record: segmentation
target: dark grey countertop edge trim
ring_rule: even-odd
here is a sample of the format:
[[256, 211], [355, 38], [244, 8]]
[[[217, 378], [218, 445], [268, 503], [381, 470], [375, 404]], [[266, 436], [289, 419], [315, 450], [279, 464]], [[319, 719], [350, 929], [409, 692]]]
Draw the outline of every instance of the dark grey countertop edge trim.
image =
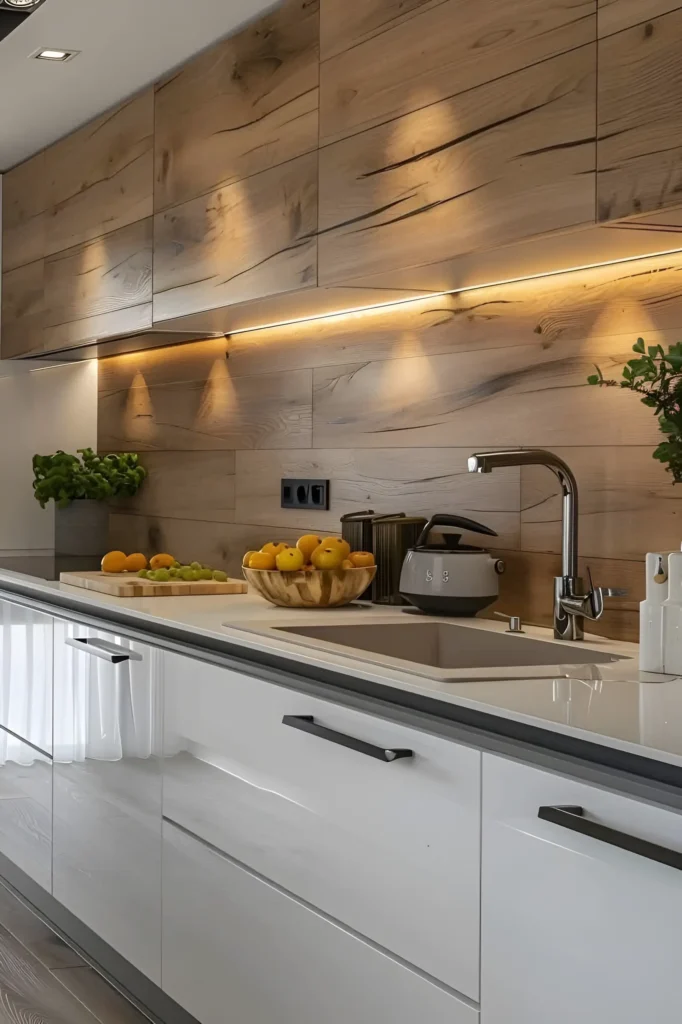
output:
[[144, 1015], [154, 1024], [199, 1024], [192, 1016], [74, 915], [21, 869], [4, 855], [0, 853], [0, 882], [23, 901], [27, 907], [58, 935]]
[[[516, 721], [499, 714], [469, 708], [420, 693], [415, 693], [346, 674], [298, 662], [292, 657], [247, 649], [226, 637], [220, 639], [197, 634], [178, 625], [172, 627], [151, 620], [143, 624], [116, 608], [97, 609], [105, 614], [93, 614], [92, 605], [61, 593], [37, 596], [31, 588], [2, 579], [0, 583], [0, 595], [49, 614], [67, 613], [87, 625], [105, 629], [118, 625], [130, 638], [143, 642], [152, 642], [183, 655], [192, 654], [201, 659], [252, 675], [278, 685], [311, 693], [322, 698], [350, 704], [377, 714], [402, 719], [427, 731], [439, 731], [439, 727], [446, 727], [446, 734], [460, 742], [578, 777], [620, 792], [682, 810], [682, 768], [663, 760], [620, 750], [607, 744], [566, 735], [557, 731]], [[395, 713], [409, 711], [409, 720]]]

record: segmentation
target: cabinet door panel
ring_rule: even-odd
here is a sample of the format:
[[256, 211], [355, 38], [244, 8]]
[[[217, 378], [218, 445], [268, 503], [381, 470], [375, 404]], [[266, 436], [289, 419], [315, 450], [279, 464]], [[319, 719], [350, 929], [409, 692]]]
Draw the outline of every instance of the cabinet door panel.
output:
[[125, 332], [129, 327], [131, 311], [134, 323], [142, 321], [151, 326], [152, 270], [152, 219], [148, 218], [88, 243], [49, 257], [45, 264], [45, 324], [44, 347], [48, 350], [64, 346], [73, 341]]
[[47, 166], [49, 209], [45, 255], [59, 252], [151, 216], [153, 209], [153, 89], [148, 90], [84, 126], [47, 150]]
[[398, 3], [394, 0], [372, 0], [349, 5], [346, 0], [324, 0], [321, 19], [320, 132], [322, 143], [335, 141], [447, 97], [451, 97], [594, 41], [596, 28], [595, 0], [582, 0], [568, 5], [559, 0], [482, 0], [447, 0], [433, 4]]
[[[161, 778], [158, 759], [160, 700], [160, 653], [144, 645], [72, 623], [58, 621], [55, 628], [54, 781], [54, 837], [53, 862], [54, 896], [101, 937], [154, 981], [160, 980], [160, 910]], [[130, 660], [115, 664], [108, 662], [96, 645], [102, 641], [130, 653]], [[92, 642], [75, 651], [66, 641], [75, 638]]]
[[317, 178], [318, 158], [315, 152], [156, 215], [154, 230], [154, 319], [163, 319], [248, 300], [315, 284], [317, 271]]
[[320, 150], [320, 199], [319, 284], [334, 284], [369, 273], [435, 261], [473, 250], [488, 248], [594, 220], [595, 182], [595, 86], [596, 46], [592, 44], [428, 107]]
[[681, 872], [538, 818], [539, 806], [574, 805], [583, 807], [587, 818], [624, 833], [682, 852], [682, 816], [567, 779], [489, 755], [483, 756], [482, 948], [481, 1002], [485, 1024], [601, 1024], [605, 1022], [677, 1024], [682, 995], [679, 966], [682, 955], [682, 936], [678, 925], [682, 909]]
[[48, 756], [52, 753], [52, 724], [53, 622], [52, 617], [11, 601], [1, 600], [0, 605], [0, 725]]
[[600, 40], [599, 46], [598, 117], [598, 220], [607, 221], [660, 209], [679, 204], [682, 191], [682, 51], [682, 10], [678, 10]]
[[274, 10], [191, 61], [158, 85], [155, 98], [155, 210], [159, 212], [318, 148], [318, 34], [319, 0], [286, 0]]
[[204, 845], [164, 823], [163, 894], [163, 989], [203, 1024], [224, 1024], [229, 1007], [229, 1018], [241, 1024], [340, 1024], [390, 1021], [395, 1024], [478, 1024], [479, 1011], [386, 955]]
[[44, 346], [44, 261], [41, 259], [2, 274], [2, 318], [0, 339], [2, 358], [7, 359], [30, 352], [40, 351]]
[[48, 198], [46, 175], [46, 150], [2, 175], [2, 266], [5, 271], [42, 259], [45, 253]]
[[52, 887], [52, 763], [50, 758], [19, 740], [0, 727], [0, 852], [49, 892]]
[[[437, 736], [224, 669], [167, 654], [165, 720], [164, 815], [261, 874], [474, 1000], [479, 996], [480, 752]], [[382, 748], [412, 749], [415, 756], [388, 763], [328, 739], [310, 735], [283, 722], [284, 716], [309, 716], [339, 737], [352, 737]]]

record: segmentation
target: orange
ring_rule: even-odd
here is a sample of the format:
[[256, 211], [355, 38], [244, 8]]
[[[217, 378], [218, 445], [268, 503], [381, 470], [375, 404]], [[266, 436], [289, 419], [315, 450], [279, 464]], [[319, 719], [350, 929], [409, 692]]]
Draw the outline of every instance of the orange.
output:
[[276, 557], [276, 566], [279, 571], [296, 571], [303, 568], [305, 561], [303, 553], [297, 548], [290, 547], [280, 552]]
[[119, 573], [125, 571], [127, 557], [124, 552], [118, 550], [108, 551], [102, 559], [101, 564], [102, 571], [108, 573]]
[[342, 552], [342, 559], [348, 558], [351, 552], [350, 544], [346, 541], [337, 537], [328, 537], [322, 540], [322, 546], [326, 548], [329, 547], [338, 546]]
[[136, 572], [147, 568], [147, 559], [145, 555], [139, 552], [128, 555], [125, 561], [125, 571], [132, 572]]
[[312, 562], [316, 569], [336, 569], [340, 567], [344, 559], [344, 555], [342, 550], [339, 545], [326, 546], [322, 544], [312, 553]]
[[276, 558], [274, 554], [270, 552], [255, 552], [250, 558], [248, 567], [252, 569], [265, 570], [274, 570], [276, 567]]
[[242, 564], [243, 567], [248, 567], [249, 565], [250, 559], [252, 555], [256, 554], [256, 550], [248, 550], [243, 557]]
[[276, 543], [272, 542], [268, 542], [261, 548], [261, 552], [266, 553], [270, 553], [275, 556], [276, 556], [282, 551], [290, 547], [289, 545], [283, 542]]
[[164, 553], [159, 553], [151, 558], [149, 563], [152, 570], [161, 569], [168, 569], [172, 567], [175, 560], [174, 556]]
[[341, 568], [344, 569], [351, 569], [355, 568], [355, 567], [352, 561], [351, 561], [349, 557], [348, 559], [344, 559], [342, 563], [341, 564]]
[[351, 552], [349, 559], [353, 567], [371, 567], [376, 565], [374, 555], [370, 552], [361, 551]]
[[313, 551], [322, 543], [321, 538], [316, 535], [308, 534], [300, 537], [297, 542], [296, 546], [302, 553], [306, 562], [310, 560]]

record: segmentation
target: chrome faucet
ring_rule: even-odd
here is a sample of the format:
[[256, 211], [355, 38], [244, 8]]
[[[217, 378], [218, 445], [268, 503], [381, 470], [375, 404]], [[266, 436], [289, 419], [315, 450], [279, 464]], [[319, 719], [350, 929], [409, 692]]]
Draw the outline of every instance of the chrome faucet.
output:
[[571, 470], [563, 460], [551, 452], [539, 449], [515, 449], [513, 450], [484, 452], [472, 455], [468, 461], [469, 472], [488, 473], [497, 468], [514, 466], [535, 465], [545, 466], [557, 476], [562, 489], [562, 565], [561, 576], [554, 579], [554, 638], [568, 640], [581, 640], [584, 635], [584, 618], [595, 620], [602, 616], [604, 609], [604, 597], [624, 596], [625, 591], [608, 588], [594, 587], [589, 569], [590, 589], [585, 594], [582, 580], [578, 575], [578, 494], [577, 483]]

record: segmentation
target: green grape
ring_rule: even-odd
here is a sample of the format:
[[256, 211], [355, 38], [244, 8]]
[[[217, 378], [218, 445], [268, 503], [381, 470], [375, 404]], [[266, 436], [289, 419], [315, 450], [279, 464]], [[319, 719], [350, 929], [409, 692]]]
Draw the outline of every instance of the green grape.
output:
[[149, 576], [149, 571], [145, 569], [140, 569], [137, 573], [138, 578], [148, 578]]
[[159, 569], [155, 571], [154, 579], [158, 582], [168, 582], [171, 577], [168, 569]]
[[214, 570], [212, 574], [213, 580], [220, 582], [226, 582], [228, 578], [227, 573], [221, 570]]
[[177, 578], [179, 574], [178, 568], [174, 567], [171, 567], [168, 571], [171, 578]]
[[175, 560], [172, 564], [171, 568], [177, 570], [181, 568], [182, 568], [182, 564], [179, 561]]
[[191, 582], [194, 578], [194, 570], [188, 567], [183, 567], [179, 572], [180, 577], [187, 582]]
[[213, 575], [212, 570], [206, 568], [202, 568], [199, 572], [199, 578], [202, 580], [213, 580]]
[[202, 567], [201, 563], [197, 562], [198, 561], [194, 561], [190, 563], [190, 568], [194, 570], [200, 570]]

